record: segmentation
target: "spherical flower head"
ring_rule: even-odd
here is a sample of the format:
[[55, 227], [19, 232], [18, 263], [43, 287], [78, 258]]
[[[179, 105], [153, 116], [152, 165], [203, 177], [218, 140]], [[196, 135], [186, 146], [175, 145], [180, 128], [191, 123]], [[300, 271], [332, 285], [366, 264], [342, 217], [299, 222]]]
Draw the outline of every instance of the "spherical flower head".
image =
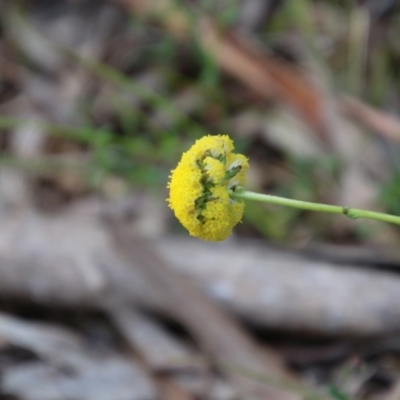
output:
[[241, 221], [244, 210], [244, 200], [235, 200], [229, 197], [229, 191], [241, 187], [245, 184], [245, 177], [249, 166], [247, 158], [240, 154], [233, 153], [234, 146], [232, 140], [226, 135], [220, 135], [214, 136], [208, 135], [196, 141], [194, 145], [183, 155], [177, 167], [171, 172], [169, 185], [170, 195], [167, 201], [178, 219], [191, 235], [205, 240], [220, 241], [226, 239], [231, 233], [234, 226]]

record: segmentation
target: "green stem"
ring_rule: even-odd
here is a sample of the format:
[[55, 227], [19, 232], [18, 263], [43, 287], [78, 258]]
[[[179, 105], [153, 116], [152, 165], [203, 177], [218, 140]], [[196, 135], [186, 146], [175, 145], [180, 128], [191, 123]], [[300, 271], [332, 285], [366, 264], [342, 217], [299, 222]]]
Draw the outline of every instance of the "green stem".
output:
[[281, 205], [306, 210], [336, 214], [342, 214], [352, 219], [364, 218], [382, 221], [400, 225], [400, 217], [383, 213], [348, 207], [346, 206], [339, 206], [308, 202], [285, 198], [276, 196], [257, 193], [243, 190], [244, 189], [237, 189], [234, 191], [230, 191], [230, 196], [235, 199], [240, 199], [258, 201], [273, 204]]

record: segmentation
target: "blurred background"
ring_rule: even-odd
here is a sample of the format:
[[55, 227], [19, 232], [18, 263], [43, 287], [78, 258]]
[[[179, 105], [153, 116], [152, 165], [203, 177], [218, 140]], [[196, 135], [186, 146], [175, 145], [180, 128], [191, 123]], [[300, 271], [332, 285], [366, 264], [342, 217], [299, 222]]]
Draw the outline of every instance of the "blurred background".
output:
[[0, 399], [54, 400], [59, 399], [292, 399], [296, 398], [400, 400], [400, 277], [400, 229], [393, 225], [248, 202], [243, 220], [227, 243], [209, 244], [189, 237], [166, 205], [169, 172], [195, 140], [207, 134], [230, 134], [237, 151], [250, 158], [247, 189], [302, 200], [357, 207], [400, 215], [400, 39], [400, 4], [395, 0], [34, 0], [0, 0]]

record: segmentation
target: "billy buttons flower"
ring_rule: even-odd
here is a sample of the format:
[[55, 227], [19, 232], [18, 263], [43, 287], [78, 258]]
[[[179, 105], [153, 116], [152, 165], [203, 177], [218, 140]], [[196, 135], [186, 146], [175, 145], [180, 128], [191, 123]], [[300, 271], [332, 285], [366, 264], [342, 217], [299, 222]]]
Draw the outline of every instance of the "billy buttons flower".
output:
[[244, 208], [244, 200], [234, 200], [229, 197], [229, 190], [244, 186], [245, 176], [249, 166], [246, 156], [232, 152], [234, 148], [232, 140], [226, 135], [213, 136], [209, 135], [198, 140], [183, 156], [177, 167], [171, 172], [170, 181], [167, 187], [170, 189], [169, 206], [174, 212], [178, 219], [191, 235], [205, 240], [220, 241], [225, 239], [231, 234], [232, 228], [242, 219]]

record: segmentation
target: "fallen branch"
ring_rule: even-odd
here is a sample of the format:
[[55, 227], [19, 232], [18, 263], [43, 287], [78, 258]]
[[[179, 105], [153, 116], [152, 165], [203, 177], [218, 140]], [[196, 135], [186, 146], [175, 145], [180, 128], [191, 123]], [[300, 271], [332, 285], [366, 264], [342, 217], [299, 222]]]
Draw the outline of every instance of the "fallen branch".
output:
[[[247, 397], [252, 393], [258, 398], [279, 399], [295, 399], [300, 397], [295, 391], [290, 392], [278, 387], [299, 387], [293, 377], [286, 372], [281, 360], [270, 350], [266, 350], [262, 353], [241, 328], [226, 314], [203, 294], [196, 286], [168, 267], [165, 263], [144, 240], [118, 225], [113, 225], [113, 230], [117, 251], [129, 264], [141, 270], [151, 284], [153, 290], [157, 290], [163, 299], [164, 308], [169, 316], [177, 320], [188, 329], [200, 347], [210, 358], [214, 362], [223, 369]], [[266, 382], [274, 382], [274, 386], [255, 381], [254, 375], [263, 376]]]

